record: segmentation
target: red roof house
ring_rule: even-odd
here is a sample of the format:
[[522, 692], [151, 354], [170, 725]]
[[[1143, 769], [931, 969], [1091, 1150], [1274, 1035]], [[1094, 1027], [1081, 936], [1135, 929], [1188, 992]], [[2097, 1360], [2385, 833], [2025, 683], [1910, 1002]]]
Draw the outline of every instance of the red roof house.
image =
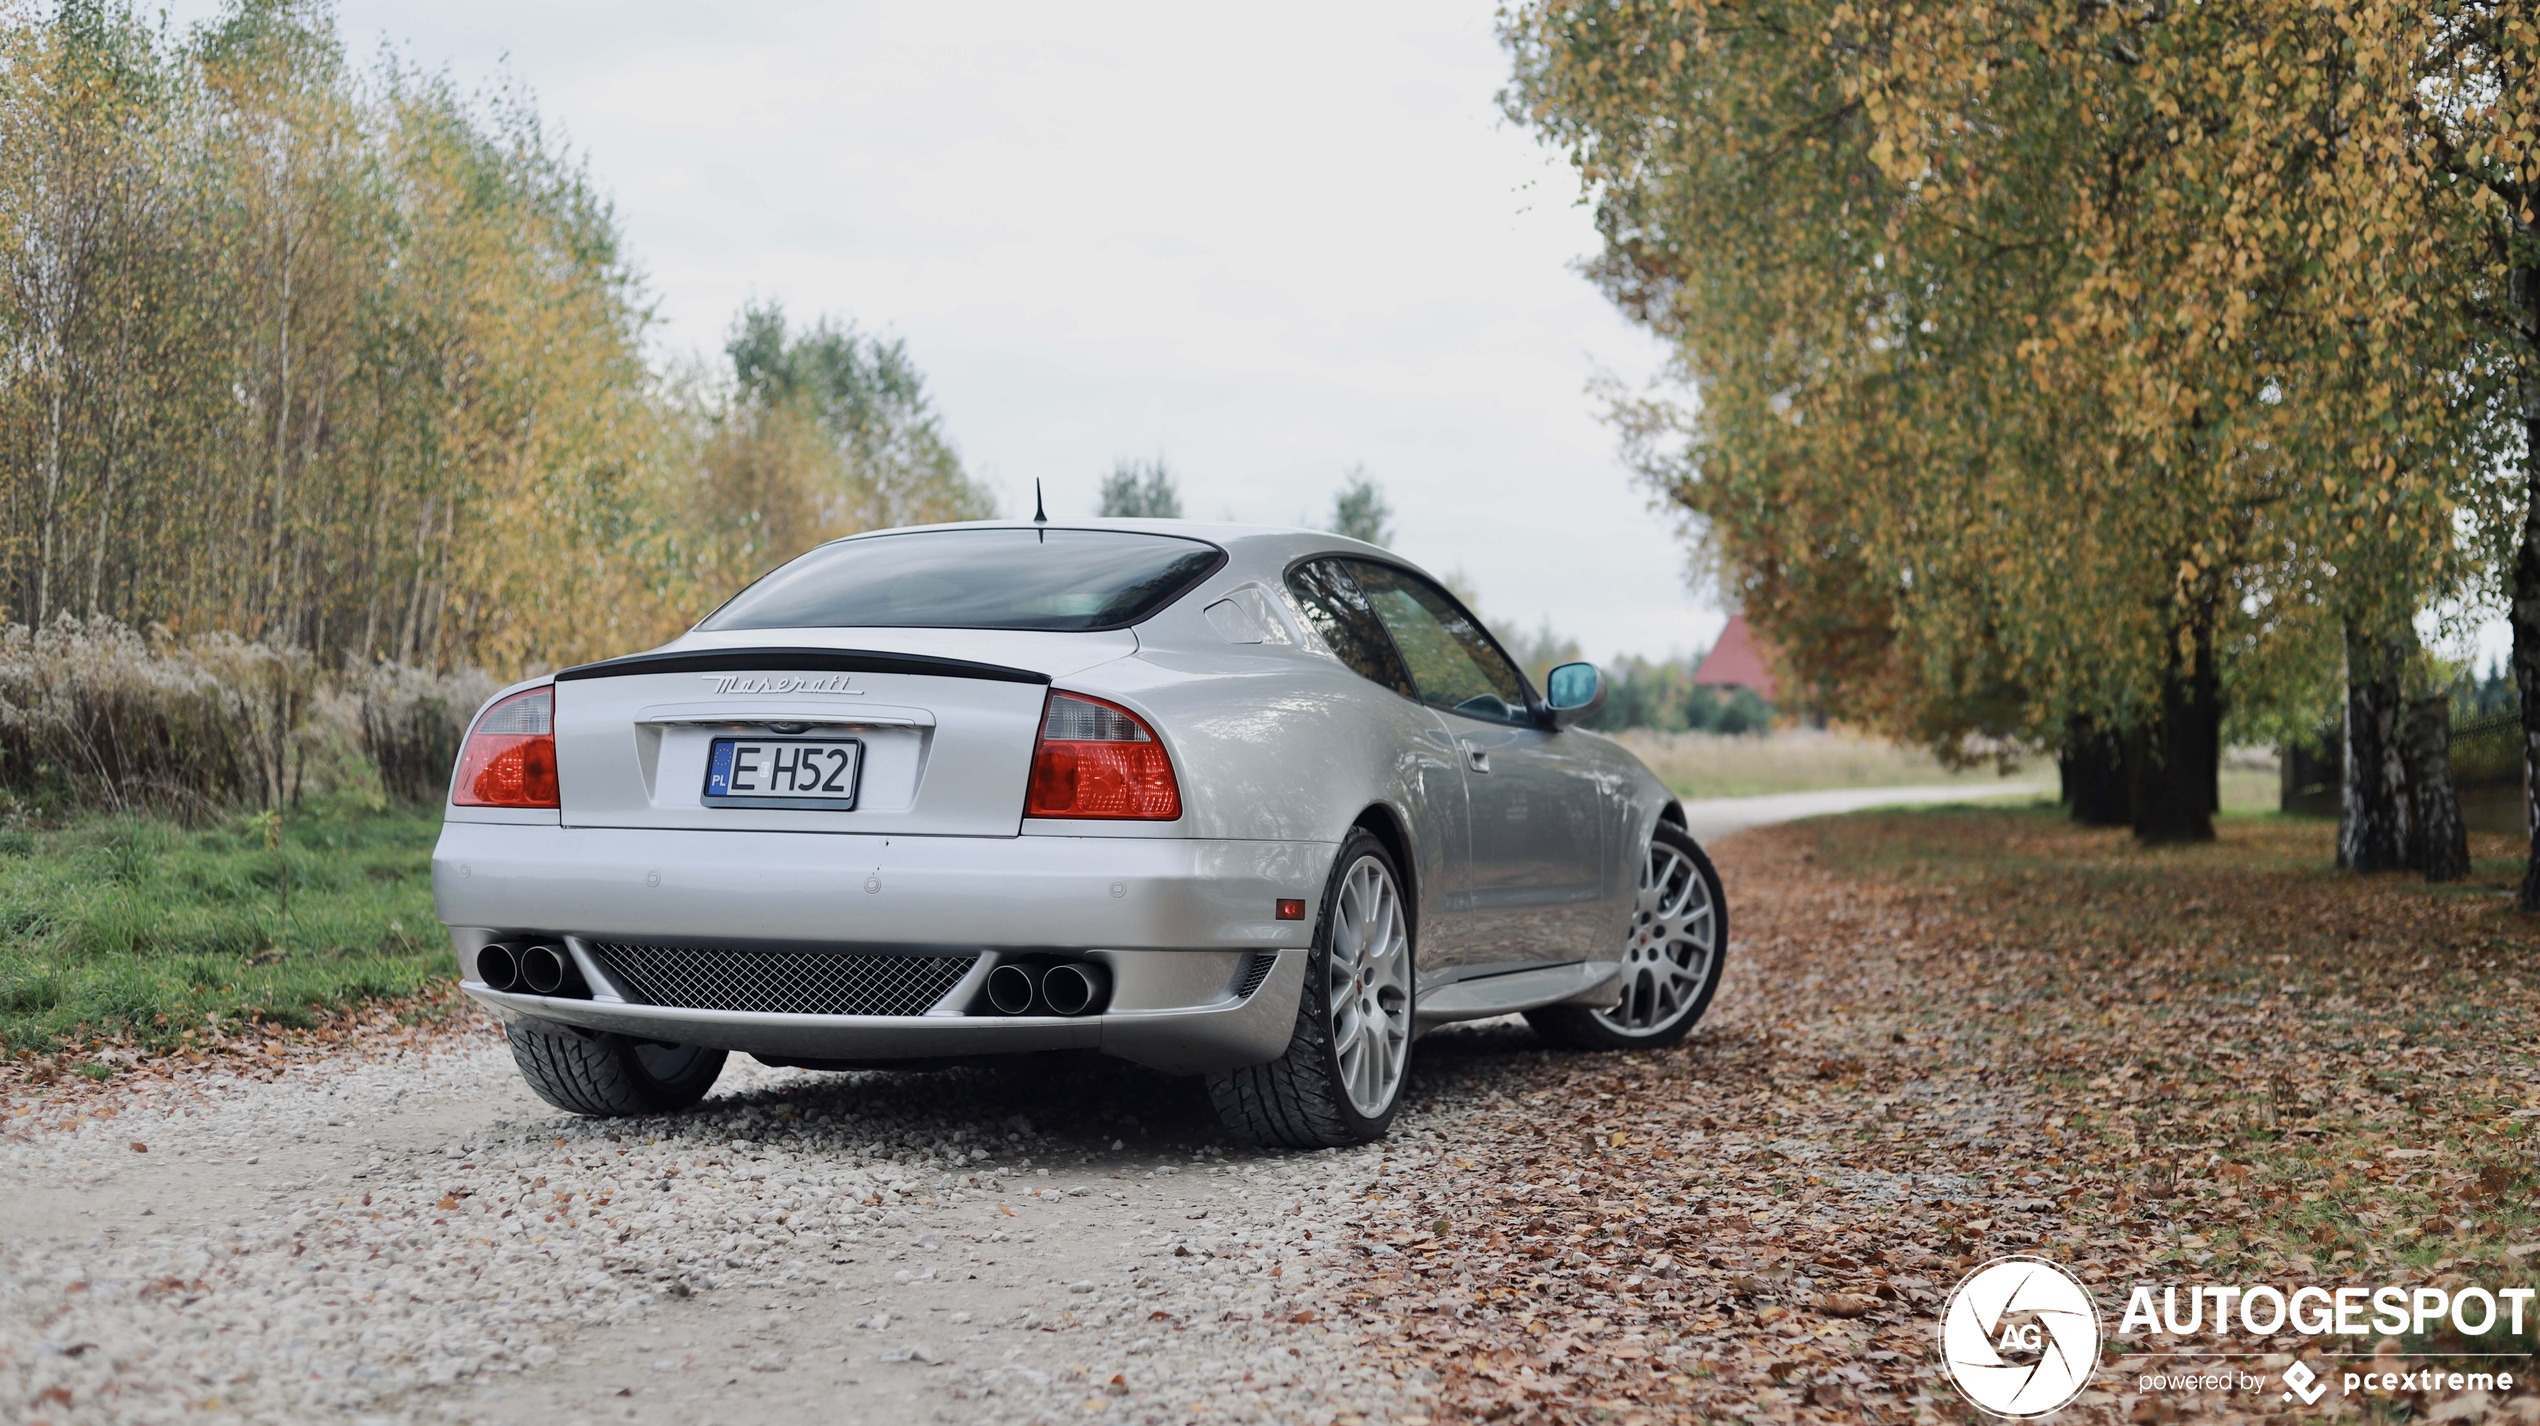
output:
[[1755, 635], [1742, 614], [1733, 614], [1719, 638], [1693, 675], [1694, 685], [1724, 688], [1745, 687], [1768, 703], [1777, 702], [1777, 683], [1766, 663]]

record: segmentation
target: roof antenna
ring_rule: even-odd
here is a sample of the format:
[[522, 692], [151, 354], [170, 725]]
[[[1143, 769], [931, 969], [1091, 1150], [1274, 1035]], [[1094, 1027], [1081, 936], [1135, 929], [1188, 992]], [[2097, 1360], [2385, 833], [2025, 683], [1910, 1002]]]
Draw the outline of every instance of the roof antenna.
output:
[[1036, 477], [1035, 482], [1035, 514], [1033, 518], [1036, 524], [1047, 524], [1047, 518], [1042, 497], [1041, 481]]

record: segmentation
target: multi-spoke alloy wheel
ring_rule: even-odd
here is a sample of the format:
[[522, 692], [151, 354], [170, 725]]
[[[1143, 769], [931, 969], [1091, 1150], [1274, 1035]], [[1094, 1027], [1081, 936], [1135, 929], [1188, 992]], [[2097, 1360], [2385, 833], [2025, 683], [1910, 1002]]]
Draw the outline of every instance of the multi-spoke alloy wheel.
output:
[[1620, 1048], [1673, 1043], [1687, 1033], [1708, 1007], [1719, 982], [1727, 939], [1726, 907], [1716, 872], [1691, 836], [1664, 823], [1657, 828], [1640, 868], [1632, 919], [1622, 948], [1619, 998], [1609, 1010], [1566, 1005], [1529, 1012], [1529, 1019], [1550, 1039], [1581, 1048]]
[[1671, 1028], [1710, 993], [1716, 948], [1717, 903], [1704, 876], [1687, 853], [1662, 840], [1654, 840], [1639, 872], [1637, 900], [1623, 960], [1621, 999], [1613, 1009], [1594, 1012], [1599, 1021], [1619, 1034], [1640, 1036]]
[[1288, 1049], [1277, 1061], [1210, 1075], [1210, 1095], [1228, 1129], [1257, 1143], [1302, 1148], [1364, 1143], [1382, 1136], [1398, 1105], [1411, 1052], [1415, 1003], [1414, 912], [1406, 903], [1392, 856], [1375, 837], [1361, 829], [1344, 842], [1323, 898]]
[[1399, 894], [1387, 865], [1374, 854], [1361, 857], [1345, 872], [1335, 901], [1326, 976], [1333, 1051], [1348, 1101], [1363, 1116], [1374, 1119], [1388, 1112], [1398, 1092], [1411, 1040], [1410, 945]]

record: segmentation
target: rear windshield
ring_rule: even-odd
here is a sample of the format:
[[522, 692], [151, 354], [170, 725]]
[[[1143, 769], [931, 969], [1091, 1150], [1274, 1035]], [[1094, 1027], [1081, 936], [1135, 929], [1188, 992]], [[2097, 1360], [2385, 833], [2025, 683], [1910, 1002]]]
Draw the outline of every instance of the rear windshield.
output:
[[1188, 590], [1224, 562], [1223, 551], [1197, 540], [1129, 531], [1003, 528], [926, 531], [846, 540], [817, 549], [761, 578], [700, 624], [702, 630], [740, 630], [797, 627], [896, 627], [1079, 631], [1119, 628], [1142, 620]]

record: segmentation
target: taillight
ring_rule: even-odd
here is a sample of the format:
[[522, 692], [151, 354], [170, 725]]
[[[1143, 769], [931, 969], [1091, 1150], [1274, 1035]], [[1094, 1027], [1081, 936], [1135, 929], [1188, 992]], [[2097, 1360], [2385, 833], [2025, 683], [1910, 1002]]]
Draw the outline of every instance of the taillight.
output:
[[540, 687], [503, 699], [485, 711], [471, 731], [461, 753], [452, 786], [452, 800], [456, 805], [551, 809], [560, 807], [553, 725], [553, 687]]
[[1181, 813], [1177, 782], [1166, 752], [1149, 727], [1128, 710], [1097, 699], [1054, 691], [1049, 697], [1032, 767], [1025, 811], [1026, 817], [1134, 820], [1176, 820]]

